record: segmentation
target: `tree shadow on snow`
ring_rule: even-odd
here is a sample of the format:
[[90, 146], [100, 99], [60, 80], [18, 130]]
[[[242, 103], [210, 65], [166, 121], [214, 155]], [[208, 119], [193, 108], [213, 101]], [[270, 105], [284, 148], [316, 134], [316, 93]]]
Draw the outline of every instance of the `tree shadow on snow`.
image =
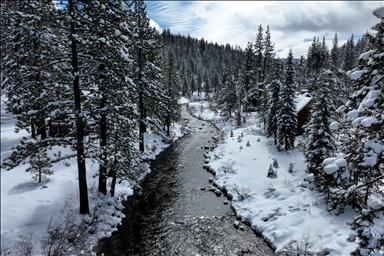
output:
[[46, 184], [46, 182], [43, 182], [39, 183], [31, 181], [32, 182], [21, 183], [15, 186], [11, 189], [8, 191], [8, 195], [20, 194], [22, 193], [31, 191], [36, 189]]

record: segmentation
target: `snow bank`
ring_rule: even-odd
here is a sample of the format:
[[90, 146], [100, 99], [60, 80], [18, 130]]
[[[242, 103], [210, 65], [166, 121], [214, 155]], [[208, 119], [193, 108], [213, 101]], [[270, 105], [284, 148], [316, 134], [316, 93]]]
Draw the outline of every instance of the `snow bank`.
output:
[[[247, 115], [247, 121], [240, 129], [230, 122], [221, 122], [215, 123], [221, 130], [233, 130], [233, 137], [227, 136], [224, 143], [209, 154], [210, 159], [208, 168], [216, 174], [214, 182], [218, 187], [227, 191], [229, 195], [233, 195], [232, 205], [238, 218], [245, 222], [249, 222], [253, 229], [260, 233], [276, 250], [277, 255], [287, 251], [290, 243], [295, 240], [301, 242], [306, 239], [313, 243], [312, 251], [317, 252], [327, 252], [331, 255], [349, 255], [358, 245], [354, 242], [347, 242], [348, 238], [353, 232], [346, 222], [353, 220], [354, 212], [350, 208], [346, 209], [345, 213], [338, 216], [331, 215], [327, 210], [327, 206], [313, 189], [314, 176], [305, 173], [306, 165], [303, 153], [296, 150], [286, 151], [277, 151], [271, 138], [267, 139], [263, 134], [263, 130], [258, 124], [257, 114]], [[347, 162], [342, 158], [328, 159], [328, 172], [333, 173], [341, 167], [346, 166]], [[267, 178], [267, 172], [274, 159], [278, 160], [278, 167], [273, 167], [277, 174], [276, 178]], [[237, 172], [223, 172], [222, 165], [231, 161], [235, 162], [233, 168]], [[290, 164], [294, 165], [292, 173], [288, 171]], [[250, 147], [245, 146], [249, 140]], [[242, 142], [238, 142], [239, 136]]]
[[[54, 163], [51, 169], [55, 174], [49, 177], [49, 181], [40, 184], [31, 179], [32, 175], [24, 171], [30, 164], [22, 164], [9, 171], [1, 169], [1, 241], [3, 247], [12, 248], [20, 236], [33, 232], [38, 238], [45, 236], [48, 223], [54, 214], [60, 219], [67, 210], [73, 210], [76, 218], [80, 219], [84, 217], [79, 214], [78, 176], [76, 159], [68, 159], [69, 166], [62, 163]], [[111, 236], [118, 228], [124, 215], [122, 202], [129, 196], [133, 194], [132, 182], [122, 181], [116, 184], [115, 197], [104, 196], [97, 192], [98, 172], [99, 166], [88, 159], [86, 161], [89, 204], [91, 213], [96, 209], [100, 210], [98, 229], [89, 239], [89, 244], [96, 244], [100, 238]], [[13, 133], [16, 121], [13, 116], [5, 112], [5, 99], [2, 94], [1, 99], [1, 161], [10, 156], [13, 146], [17, 145], [23, 136], [31, 136], [26, 132]], [[151, 134], [145, 134], [146, 148], [144, 158], [152, 159], [163, 150], [171, 144], [163, 142], [160, 135]], [[48, 151], [48, 155], [57, 154], [60, 150], [62, 155], [74, 153], [69, 147], [54, 147]], [[175, 140], [183, 135], [179, 123], [171, 127], [172, 140]], [[142, 167], [142, 178], [150, 171], [149, 164], [144, 163]], [[40, 255], [40, 248], [37, 244], [33, 255]], [[107, 185], [110, 186], [110, 178]]]

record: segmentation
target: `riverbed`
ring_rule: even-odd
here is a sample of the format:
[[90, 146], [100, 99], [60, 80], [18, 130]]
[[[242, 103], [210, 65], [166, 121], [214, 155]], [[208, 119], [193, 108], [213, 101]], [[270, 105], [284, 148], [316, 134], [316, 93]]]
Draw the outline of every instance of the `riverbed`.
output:
[[151, 173], [141, 182], [141, 189], [136, 191], [126, 202], [124, 212], [126, 216], [118, 230], [111, 238], [100, 241], [98, 255], [112, 256], [117, 255], [273, 255], [273, 251], [251, 228], [244, 224], [234, 225], [237, 221], [230, 206], [230, 202], [224, 195], [216, 196], [209, 188], [212, 184], [209, 179], [214, 177], [203, 168], [205, 152], [213, 145], [212, 137], [218, 133], [215, 127], [209, 123], [193, 117], [183, 108], [182, 115], [186, 124], [190, 129], [190, 133], [174, 143], [157, 157], [151, 164]]

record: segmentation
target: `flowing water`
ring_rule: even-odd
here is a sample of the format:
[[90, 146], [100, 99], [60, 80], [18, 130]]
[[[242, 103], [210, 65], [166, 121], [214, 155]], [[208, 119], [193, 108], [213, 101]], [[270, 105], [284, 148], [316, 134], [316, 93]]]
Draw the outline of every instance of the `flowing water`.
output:
[[216, 135], [217, 131], [211, 124], [194, 118], [183, 109], [183, 115], [191, 132], [161, 153], [151, 165], [152, 172], [141, 182], [141, 189], [127, 200], [124, 212], [126, 216], [123, 220], [118, 232], [114, 233], [111, 238], [100, 241], [98, 255], [155, 255], [273, 255], [272, 249], [246, 225], [235, 228], [234, 223], [236, 219], [224, 195], [218, 196], [208, 190], [209, 184], [209, 178], [213, 176], [204, 169], [203, 170], [205, 146], [212, 145], [212, 136]]

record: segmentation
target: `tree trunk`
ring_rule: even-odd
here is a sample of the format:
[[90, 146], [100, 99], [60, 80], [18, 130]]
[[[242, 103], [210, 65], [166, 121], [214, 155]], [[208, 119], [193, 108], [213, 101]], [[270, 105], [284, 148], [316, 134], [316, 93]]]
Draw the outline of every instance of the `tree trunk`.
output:
[[[74, 17], [71, 17], [70, 29], [72, 60], [73, 75], [74, 77], [73, 85], [76, 115], [77, 142], [76, 148], [77, 152], [78, 174], [79, 187], [80, 207], [80, 214], [89, 214], [89, 209], [88, 194], [86, 176], [86, 170], [84, 148], [84, 122], [81, 116], [80, 86], [79, 75], [77, 46], [76, 41], [73, 35], [76, 34]], [[70, 14], [75, 12], [73, 0], [68, 0]]]
[[[167, 120], [167, 135], [169, 138], [170, 134], [170, 128], [171, 124], [170, 120]], [[169, 116], [168, 118], [170, 118]]]
[[139, 93], [139, 106], [140, 114], [139, 131], [139, 150], [142, 152], [144, 152], [144, 135], [145, 131], [144, 116], [144, 108], [143, 97], [143, 93], [141, 90]]
[[40, 131], [41, 140], [43, 140], [47, 138], [46, 131], [46, 126], [44, 122], [43, 124], [40, 128], [39, 127]]
[[111, 197], [114, 197], [115, 191], [115, 187], [117, 178], [117, 174], [115, 168], [112, 172], [112, 180], [111, 184], [110, 193]]
[[101, 96], [100, 107], [101, 111], [100, 116], [100, 121], [99, 125], [100, 129], [100, 143], [102, 163], [100, 165], [99, 170], [99, 174], [98, 191], [104, 194], [105, 196], [107, 193], [107, 176], [106, 159], [107, 157], [105, 152], [107, 144], [107, 121], [106, 114], [103, 109], [104, 109], [106, 101], [105, 96], [104, 94], [105, 90], [103, 83], [103, 72], [105, 68], [104, 64], [100, 64], [99, 69], [101, 76], [101, 83], [100, 88]]
[[274, 133], [274, 145], [277, 145], [277, 132], [275, 128]]
[[31, 118], [31, 137], [34, 139], [36, 139], [36, 135], [35, 124], [35, 119], [33, 118]]
[[[143, 93], [144, 85], [142, 79], [143, 64], [142, 55], [142, 50], [143, 49], [139, 48], [137, 54], [137, 61], [138, 69], [138, 74], [139, 94], [139, 110], [140, 114], [139, 131], [139, 150], [144, 153], [144, 134], [146, 131], [146, 127], [144, 123], [144, 119], [146, 118], [145, 108], [144, 104]], [[138, 19], [138, 26], [141, 26], [141, 18], [139, 14]], [[141, 40], [142, 34], [142, 33], [141, 32], [139, 36]]]

